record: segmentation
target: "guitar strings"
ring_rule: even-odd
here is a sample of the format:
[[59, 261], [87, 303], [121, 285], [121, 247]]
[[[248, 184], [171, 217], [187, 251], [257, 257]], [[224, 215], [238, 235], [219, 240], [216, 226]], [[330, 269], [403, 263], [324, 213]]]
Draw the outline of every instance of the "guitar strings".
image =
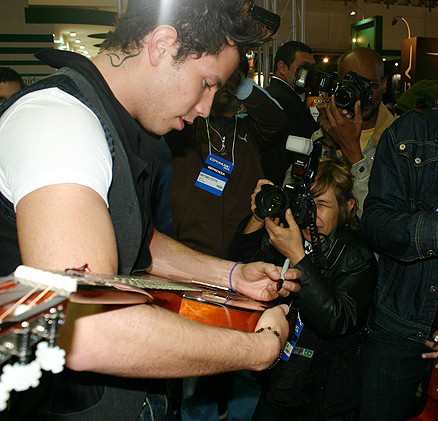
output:
[[[0, 322], [3, 322], [10, 314], [15, 312], [23, 304], [28, 307], [31, 308], [38, 304], [39, 301], [46, 295], [51, 292], [50, 287], [49, 287], [44, 290], [28, 303], [24, 302], [30, 298], [30, 297], [38, 291], [38, 288], [33, 288], [15, 303], [12, 305], [0, 315]], [[56, 295], [55, 293], [52, 294]], [[48, 297], [51, 298], [53, 297]]]
[[44, 297], [47, 301], [47, 299], [52, 299], [55, 295], [56, 297], [56, 293], [52, 291], [50, 287], [49, 287], [42, 291], [41, 292], [41, 293], [35, 297], [35, 299], [28, 304], [29, 306], [33, 307], [33, 306], [38, 304]]

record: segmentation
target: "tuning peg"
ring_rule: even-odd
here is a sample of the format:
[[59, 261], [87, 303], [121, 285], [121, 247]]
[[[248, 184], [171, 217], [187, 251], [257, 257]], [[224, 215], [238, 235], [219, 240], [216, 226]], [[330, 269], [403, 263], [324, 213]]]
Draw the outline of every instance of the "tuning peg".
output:
[[59, 373], [63, 370], [65, 362], [65, 358], [66, 352], [58, 346], [52, 346], [48, 344], [50, 343], [43, 341], [45, 342], [41, 342], [37, 345], [36, 356], [36, 360], [44, 371], [50, 371], [55, 374]]
[[0, 382], [0, 412], [6, 409], [10, 394], [8, 389], [2, 384]]
[[28, 364], [24, 364], [17, 362], [12, 365], [8, 364], [4, 366], [2, 376], [1, 374], [0, 380], [1, 384], [8, 390], [23, 391], [29, 388], [38, 386], [40, 378], [42, 374], [41, 367], [36, 361], [33, 361]]

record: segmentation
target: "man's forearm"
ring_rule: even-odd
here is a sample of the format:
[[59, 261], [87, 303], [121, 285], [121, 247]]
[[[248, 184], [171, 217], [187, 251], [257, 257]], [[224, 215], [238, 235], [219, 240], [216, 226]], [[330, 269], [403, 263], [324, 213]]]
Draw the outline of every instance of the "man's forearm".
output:
[[[76, 371], [89, 371], [125, 377], [166, 378], [204, 375], [244, 369], [257, 370], [265, 369], [278, 357], [281, 347], [280, 339], [272, 332], [268, 330], [256, 334], [217, 328], [197, 323], [154, 305], [147, 304], [97, 314], [80, 318], [76, 321], [74, 338], [67, 359], [67, 366]], [[114, 340], [108, 341], [109, 336]]]
[[190, 279], [202, 281], [224, 287], [228, 287], [229, 274], [234, 264], [233, 262], [224, 260], [195, 251], [186, 246], [155, 230], [150, 243], [150, 248], [153, 258], [153, 263], [150, 269], [150, 273], [155, 275], [173, 279], [179, 279], [183, 280]]

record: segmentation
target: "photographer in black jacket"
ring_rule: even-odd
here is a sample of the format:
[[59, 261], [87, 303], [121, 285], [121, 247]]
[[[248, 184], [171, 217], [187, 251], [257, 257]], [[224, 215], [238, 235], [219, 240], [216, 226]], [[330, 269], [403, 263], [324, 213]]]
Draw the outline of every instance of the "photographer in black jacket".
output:
[[301, 270], [301, 288], [294, 301], [304, 326], [293, 351], [288, 361], [281, 360], [274, 368], [266, 372], [262, 380], [263, 392], [252, 420], [307, 420], [334, 419], [351, 420], [357, 415], [359, 403], [359, 387], [358, 356], [363, 338], [364, 321], [376, 282], [376, 261], [373, 253], [364, 240], [356, 232], [358, 220], [355, 214], [357, 203], [352, 193], [353, 176], [339, 160], [322, 158], [311, 190], [316, 206], [316, 225], [321, 242], [320, 259], [315, 259], [315, 253], [308, 250], [311, 242], [309, 227], [299, 228], [290, 210], [286, 211], [285, 220], [290, 227], [286, 227], [278, 219], [266, 218], [262, 220], [255, 213], [255, 197], [263, 184], [269, 184], [269, 180], [260, 180], [252, 197], [252, 207], [253, 215], [242, 222], [231, 246], [231, 253], [234, 258], [246, 261], [260, 259], [281, 265], [287, 257], [291, 264]]

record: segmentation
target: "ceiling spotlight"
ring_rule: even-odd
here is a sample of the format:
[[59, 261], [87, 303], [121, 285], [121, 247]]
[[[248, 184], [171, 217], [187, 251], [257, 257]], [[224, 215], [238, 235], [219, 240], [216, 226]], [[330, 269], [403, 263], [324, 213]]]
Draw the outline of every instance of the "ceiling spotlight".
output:
[[400, 63], [396, 62], [393, 64], [397, 67], [400, 65], [398, 64]]
[[356, 18], [362, 17], [360, 18], [363, 20], [365, 19], [363, 11], [357, 4], [356, 2], [353, 6], [348, 9], [349, 11], [349, 15], [353, 17], [356, 16]]
[[73, 31], [68, 34], [72, 37], [74, 37], [78, 34], [77, 33]]
[[85, 46], [84, 45], [80, 45], [79, 48], [81, 49], [85, 49]]

